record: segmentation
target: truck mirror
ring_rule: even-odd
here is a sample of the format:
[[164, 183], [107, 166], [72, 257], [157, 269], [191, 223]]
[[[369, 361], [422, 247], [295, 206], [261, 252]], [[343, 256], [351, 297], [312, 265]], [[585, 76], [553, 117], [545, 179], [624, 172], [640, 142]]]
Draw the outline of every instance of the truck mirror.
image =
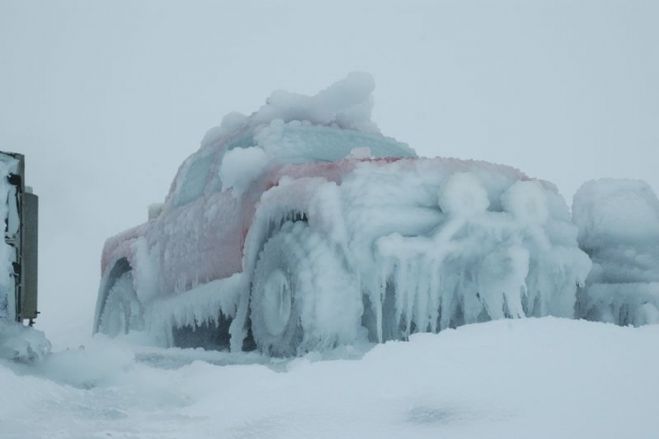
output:
[[158, 217], [159, 217], [162, 212], [164, 205], [164, 203], [154, 203], [148, 206], [148, 220], [152, 220], [157, 218]]

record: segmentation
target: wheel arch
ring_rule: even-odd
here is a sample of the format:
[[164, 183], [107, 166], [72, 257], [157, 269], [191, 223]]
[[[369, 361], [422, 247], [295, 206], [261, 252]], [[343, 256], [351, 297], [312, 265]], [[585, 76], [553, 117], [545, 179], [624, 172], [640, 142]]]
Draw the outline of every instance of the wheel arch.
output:
[[100, 321], [100, 317], [103, 311], [107, 301], [109, 291], [117, 280], [125, 273], [133, 270], [133, 269], [127, 257], [123, 256], [115, 260], [110, 270], [107, 270], [101, 281], [98, 294], [97, 299], [93, 329], [94, 334], [98, 332]]
[[327, 236], [329, 240], [339, 245], [344, 245], [347, 240], [347, 235], [340, 196], [339, 186], [335, 183], [324, 178], [302, 178], [288, 181], [276, 186], [264, 193], [257, 207], [243, 245], [243, 271], [251, 275], [260, 251], [267, 240], [280, 230], [284, 223], [302, 221], [308, 223], [313, 230]]
[[235, 318], [231, 325], [231, 351], [240, 351], [248, 334], [248, 323], [250, 294], [253, 272], [261, 250], [268, 239], [277, 233], [286, 222], [305, 221], [312, 229], [321, 233], [343, 250], [347, 249], [347, 234], [341, 206], [339, 186], [335, 183], [324, 178], [311, 177], [284, 181], [264, 193], [257, 207], [243, 245], [243, 271], [247, 277], [248, 290], [241, 297]]

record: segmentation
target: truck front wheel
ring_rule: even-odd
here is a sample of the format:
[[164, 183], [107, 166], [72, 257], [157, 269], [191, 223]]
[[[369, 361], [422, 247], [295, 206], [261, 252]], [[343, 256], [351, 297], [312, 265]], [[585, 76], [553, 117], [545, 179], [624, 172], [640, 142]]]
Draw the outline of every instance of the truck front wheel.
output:
[[259, 255], [252, 278], [251, 297], [251, 317], [252, 333], [257, 346], [264, 353], [280, 356], [294, 355], [312, 350], [330, 349], [340, 344], [350, 344], [362, 334], [360, 322], [362, 311], [361, 293], [355, 278], [347, 269], [338, 251], [322, 236], [312, 230], [305, 221], [288, 222], [265, 243]]

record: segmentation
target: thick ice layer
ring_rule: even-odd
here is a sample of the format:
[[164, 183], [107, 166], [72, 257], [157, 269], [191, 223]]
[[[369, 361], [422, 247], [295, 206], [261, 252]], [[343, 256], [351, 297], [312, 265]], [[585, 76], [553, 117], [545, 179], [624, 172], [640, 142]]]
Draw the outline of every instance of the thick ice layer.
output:
[[17, 226], [17, 221], [8, 217], [12, 214], [8, 206], [14, 197], [15, 191], [8, 182], [9, 174], [16, 171], [17, 161], [3, 154], [0, 160], [0, 229], [2, 232], [0, 235], [0, 319], [7, 318], [14, 319], [14, 283], [12, 263], [16, 261], [16, 253], [15, 249], [7, 244], [4, 239], [5, 235], [12, 235], [17, 230], [6, 230]]
[[591, 320], [618, 324], [639, 326], [641, 325], [659, 323], [659, 282], [638, 282], [634, 283], [592, 283], [579, 293], [579, 316]]
[[[574, 315], [577, 286], [584, 283], [591, 266], [589, 258], [577, 246], [577, 229], [571, 224], [568, 208], [551, 184], [530, 179], [514, 169], [482, 162], [441, 159], [405, 159], [391, 162], [375, 161], [337, 163], [334, 167], [345, 174], [335, 182], [322, 178], [289, 178], [263, 195], [245, 247], [245, 269], [250, 273], [260, 246], [284, 222], [305, 220], [315, 235], [323, 240], [322, 246], [340, 250], [334, 257], [346, 261], [339, 265], [325, 264], [321, 268], [325, 276], [345, 279], [353, 275], [363, 300], [342, 300], [343, 317], [357, 315], [361, 318], [342, 319], [341, 333], [336, 330], [333, 302], [344, 296], [325, 290], [323, 300], [314, 302], [314, 318], [312, 323], [301, 320], [307, 342], [311, 336], [317, 346], [327, 347], [337, 340], [347, 343], [405, 338], [413, 332], [435, 331], [464, 324], [493, 319], [551, 315], [570, 317]], [[309, 261], [313, 260], [314, 249], [307, 249]], [[341, 294], [353, 288], [344, 286]], [[352, 334], [352, 339], [346, 340], [345, 334]]]
[[649, 239], [659, 239], [659, 201], [652, 189], [647, 183], [637, 180], [611, 179], [602, 179], [587, 182], [579, 189], [574, 198], [573, 213], [574, 220], [579, 228], [579, 239], [587, 248], [597, 248], [603, 246], [610, 246], [611, 242], [630, 244], [636, 244], [645, 242]]
[[659, 322], [659, 233], [659, 201], [653, 191], [645, 182], [633, 180], [602, 179], [585, 183], [574, 196], [573, 217], [579, 231], [579, 243], [593, 260], [593, 269], [588, 278], [587, 287], [580, 295], [579, 316], [595, 320], [600, 320], [623, 324], [639, 324]]
[[394, 139], [383, 136], [371, 120], [373, 79], [366, 73], [353, 73], [312, 97], [281, 91], [274, 93], [262, 108], [249, 116], [231, 113], [224, 117], [220, 126], [210, 129], [202, 139], [201, 148], [187, 159], [180, 168], [165, 206], [171, 204], [177, 207], [189, 203], [206, 194], [220, 190], [232, 191], [234, 196], [240, 196], [265, 173], [278, 166], [294, 163], [333, 162], [360, 155], [365, 158], [416, 157], [416, 153], [407, 145]]
[[577, 285], [584, 282], [590, 268], [590, 260], [577, 246], [575, 228], [568, 221], [569, 215], [564, 202], [551, 186], [541, 182], [528, 180], [513, 169], [483, 163], [436, 159], [432, 160], [403, 161], [384, 166], [363, 163], [341, 186], [345, 202], [344, 209], [353, 268], [357, 266], [370, 306], [365, 317], [366, 325], [377, 340], [405, 337], [412, 332], [434, 331], [473, 322], [510, 317], [554, 315], [573, 317]]
[[372, 132], [379, 132], [377, 126], [370, 120], [372, 108], [372, 93], [375, 87], [374, 80], [370, 74], [361, 72], [352, 72], [344, 79], [335, 83], [313, 96], [309, 96], [283, 91], [274, 92], [268, 99], [265, 105], [252, 116], [255, 122], [261, 124], [270, 122], [276, 119], [280, 119], [286, 122], [294, 120], [306, 120], [318, 125], [329, 125], [334, 124], [341, 128]]
[[147, 325], [146, 330], [153, 335], [156, 340], [165, 345], [172, 345], [172, 328], [190, 327], [194, 328], [204, 325], [219, 327], [219, 318], [231, 318], [235, 316], [240, 294], [248, 288], [245, 277], [241, 272], [228, 278], [214, 281], [201, 285], [188, 291], [182, 295], [177, 295], [156, 301], [149, 309], [146, 317]]
[[[326, 348], [334, 345], [404, 338], [415, 332], [435, 331], [464, 324], [494, 319], [552, 315], [570, 317], [574, 315], [577, 286], [584, 283], [591, 266], [589, 258], [577, 246], [577, 232], [565, 203], [551, 184], [530, 179], [514, 169], [482, 162], [441, 159], [403, 159], [395, 161], [346, 161], [325, 165], [311, 164], [281, 169], [275, 179], [280, 183], [264, 193], [252, 219], [244, 250], [243, 270], [250, 277], [263, 244], [287, 221], [305, 221], [324, 248], [337, 249], [334, 257], [343, 262], [316, 267], [330, 277], [355, 280], [363, 299], [342, 301], [342, 316], [359, 316], [342, 320], [341, 328], [337, 328], [335, 311], [340, 295], [324, 289], [323, 297], [313, 299], [312, 320], [302, 313], [303, 349]], [[174, 316], [161, 321], [178, 327], [208, 321], [223, 307], [207, 305], [223, 290], [201, 287], [169, 300], [164, 308], [157, 304], [158, 316]], [[232, 332], [232, 347], [239, 350], [250, 325], [266, 325], [249, 319], [250, 306], [249, 287], [232, 295], [237, 302]], [[288, 347], [276, 347], [269, 341], [269, 349], [275, 352], [291, 352]], [[309, 261], [319, 261], [323, 258], [313, 258], [314, 250], [307, 248]], [[310, 292], [299, 291], [308, 299]]]
[[207, 146], [220, 141], [227, 136], [242, 130], [251, 131], [260, 126], [266, 126], [277, 119], [283, 122], [300, 121], [307, 121], [315, 125], [334, 126], [340, 128], [375, 133], [379, 133], [379, 129], [371, 119], [371, 115], [373, 103], [372, 94], [375, 87], [373, 78], [369, 73], [353, 72], [342, 80], [335, 83], [313, 96], [309, 96], [280, 90], [272, 93], [263, 106], [249, 117], [236, 112], [226, 115], [220, 126], [212, 128], [207, 132], [202, 141], [202, 146]]
[[515, 169], [483, 162], [448, 159], [421, 159], [406, 145], [381, 135], [370, 121], [372, 81], [367, 75], [354, 74], [312, 97], [280, 92], [273, 95], [262, 109], [248, 117], [232, 114], [206, 136], [201, 147], [181, 167], [159, 217], [108, 242], [104, 255], [104, 265], [124, 259], [133, 269], [137, 296], [149, 310], [147, 327], [158, 328], [219, 324], [218, 316], [231, 317], [231, 348], [239, 351], [250, 333], [262, 351], [285, 354], [362, 342], [406, 338], [410, 333], [432, 331], [485, 320], [550, 315], [573, 317], [577, 286], [583, 284], [592, 264], [577, 244], [577, 232], [565, 203], [552, 184], [531, 179]]
[[[373, 157], [416, 157], [415, 152], [405, 144], [381, 135], [375, 123], [371, 121], [373, 78], [367, 73], [351, 73], [346, 77], [313, 96], [309, 96], [282, 91], [275, 92], [267, 99], [266, 104], [250, 116], [233, 113], [226, 115], [220, 126], [210, 129], [202, 140], [202, 149], [197, 155], [206, 155], [211, 151], [219, 151], [219, 155], [229, 152], [231, 165], [220, 164], [221, 179], [231, 188], [241, 168], [247, 171], [239, 180], [243, 183], [238, 189], [248, 185], [255, 177], [251, 171], [256, 159], [260, 165], [266, 160], [271, 163], [297, 163], [313, 161], [337, 161], [349, 156], [352, 150], [360, 148], [369, 148], [369, 154]], [[230, 154], [231, 150], [236, 150], [236, 154]]]

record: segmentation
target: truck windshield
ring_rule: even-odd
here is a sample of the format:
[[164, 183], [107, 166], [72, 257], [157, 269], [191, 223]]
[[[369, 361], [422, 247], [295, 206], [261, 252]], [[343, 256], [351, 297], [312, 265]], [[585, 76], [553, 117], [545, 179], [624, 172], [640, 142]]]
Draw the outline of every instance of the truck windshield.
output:
[[409, 146], [394, 139], [375, 134], [323, 126], [292, 126], [288, 124], [283, 127], [281, 138], [271, 144], [263, 145], [264, 149], [273, 156], [283, 161], [296, 163], [311, 161], [335, 161], [343, 159], [355, 148], [369, 148], [371, 157], [376, 158], [394, 157], [399, 158], [409, 158], [416, 157], [415, 153]]

